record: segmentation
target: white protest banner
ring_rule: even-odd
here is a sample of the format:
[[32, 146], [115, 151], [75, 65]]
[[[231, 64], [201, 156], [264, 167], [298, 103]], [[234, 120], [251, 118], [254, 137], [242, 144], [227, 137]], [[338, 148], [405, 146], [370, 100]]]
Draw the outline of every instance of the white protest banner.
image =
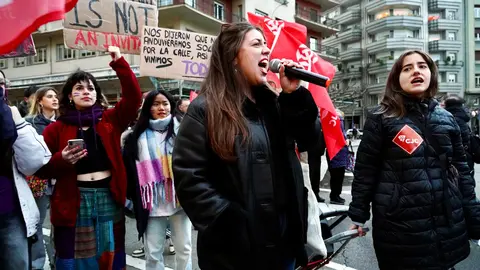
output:
[[70, 48], [82, 50], [99, 51], [107, 51], [109, 46], [118, 46], [123, 53], [140, 54], [140, 41], [141, 31], [144, 25], [151, 26], [158, 26], [158, 12], [156, 3], [152, 4], [153, 0], [137, 0], [133, 1], [123, 0], [79, 0], [74, 8], [65, 15], [64, 26], [64, 37], [65, 45]]
[[179, 30], [145, 26], [141, 38], [140, 76], [150, 76], [159, 78], [182, 79], [197, 81], [201, 81], [205, 77], [208, 70], [208, 64], [213, 43], [217, 37], [215, 36]]

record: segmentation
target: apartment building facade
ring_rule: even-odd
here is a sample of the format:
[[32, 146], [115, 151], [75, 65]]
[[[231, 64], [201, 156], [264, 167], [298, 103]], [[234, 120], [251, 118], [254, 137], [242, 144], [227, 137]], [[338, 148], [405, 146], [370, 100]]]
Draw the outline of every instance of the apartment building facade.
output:
[[[349, 89], [361, 94], [362, 99], [350, 100], [346, 94], [347, 101], [354, 104], [344, 112], [347, 116], [352, 118], [355, 123], [362, 123], [367, 109], [377, 104], [381, 98], [389, 72], [394, 62], [406, 49], [421, 49], [429, 52], [439, 69], [439, 85], [440, 95], [455, 93], [463, 95], [465, 87], [465, 59], [468, 59], [463, 45], [465, 38], [462, 21], [464, 20], [464, 3], [460, 0], [341, 0], [338, 6], [326, 12], [328, 17], [338, 21], [339, 32], [323, 40], [322, 44], [336, 48], [339, 52], [339, 58], [335, 61], [338, 71], [333, 81], [334, 87], [341, 89]], [[342, 100], [337, 100], [337, 104], [342, 104]]]
[[[321, 15], [323, 10], [332, 8], [338, 4], [333, 0], [301, 0], [295, 1], [270, 0], [157, 0], [160, 27], [217, 35], [223, 23], [245, 20], [248, 11], [261, 15], [267, 15], [274, 18], [301, 23], [307, 26], [309, 38], [309, 45], [322, 57], [327, 59], [330, 55], [327, 47], [322, 47], [321, 42], [322, 38], [339, 31], [332, 26], [336, 22]], [[108, 65], [111, 56], [103, 52], [82, 51], [65, 48], [63, 37], [63, 21], [56, 21], [42, 26], [33, 35], [38, 55], [31, 57], [23, 57], [0, 60], [0, 67], [10, 80], [10, 98], [15, 101], [21, 100], [23, 96], [23, 90], [32, 85], [49, 85], [60, 89], [70, 73], [78, 69], [89, 71], [98, 79], [100, 87], [110, 101], [115, 102], [120, 98], [120, 84], [113, 71]], [[183, 80], [159, 79], [148, 77], [138, 77], [142, 91], [148, 91], [157, 87], [162, 87], [170, 91], [174, 94], [188, 94], [190, 90], [199, 89], [201, 83]], [[139, 76], [139, 55], [125, 55], [126, 59], [131, 65], [135, 73]]]

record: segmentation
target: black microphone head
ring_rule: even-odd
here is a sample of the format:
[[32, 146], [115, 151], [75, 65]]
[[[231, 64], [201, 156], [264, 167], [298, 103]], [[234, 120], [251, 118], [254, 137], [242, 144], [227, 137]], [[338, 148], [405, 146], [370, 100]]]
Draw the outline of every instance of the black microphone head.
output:
[[269, 64], [269, 67], [270, 71], [271, 71], [275, 73], [279, 73], [279, 70], [281, 66], [281, 61], [278, 59], [272, 59]]

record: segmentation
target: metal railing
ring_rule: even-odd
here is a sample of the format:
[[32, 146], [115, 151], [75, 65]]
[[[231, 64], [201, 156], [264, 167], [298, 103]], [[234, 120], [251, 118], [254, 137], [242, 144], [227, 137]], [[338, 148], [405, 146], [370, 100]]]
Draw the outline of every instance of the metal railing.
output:
[[316, 23], [335, 28], [338, 27], [338, 21], [318, 14], [319, 10], [312, 9], [306, 6], [297, 4], [296, 9], [296, 16], [300, 17], [302, 18]]

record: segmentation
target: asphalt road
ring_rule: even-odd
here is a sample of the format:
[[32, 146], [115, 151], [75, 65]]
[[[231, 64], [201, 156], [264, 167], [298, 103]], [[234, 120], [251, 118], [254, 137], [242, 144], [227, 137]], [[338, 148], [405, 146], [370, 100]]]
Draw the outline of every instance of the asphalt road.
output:
[[[353, 239], [341, 253], [336, 256], [331, 264], [323, 269], [348, 270], [377, 270], [378, 268], [372, 242], [371, 233], [364, 237]], [[136, 249], [142, 245], [138, 240], [136, 229], [135, 220], [127, 218], [126, 225], [126, 241], [127, 263], [127, 269], [132, 270], [141, 269], [145, 269], [145, 263], [144, 258], [134, 258], [129, 255]], [[475, 270], [480, 269], [480, 246], [476, 246], [472, 245], [472, 250], [470, 256], [465, 260], [456, 266], [456, 270]], [[329, 197], [329, 176], [326, 172], [325, 159], [322, 163], [322, 171], [325, 176], [322, 181], [321, 188], [321, 195], [324, 199]], [[352, 178], [352, 174], [346, 174], [342, 193], [342, 197], [347, 200], [346, 205], [351, 201], [350, 191]], [[198, 264], [196, 250], [196, 238], [197, 234], [195, 230], [192, 232], [193, 250], [193, 270], [199, 269]], [[174, 263], [174, 256], [164, 253], [166, 270], [172, 270]], [[475, 167], [477, 183], [476, 192], [480, 195], [480, 164]], [[346, 231], [351, 224], [348, 219], [338, 226], [335, 232]], [[44, 227], [44, 234], [48, 235], [50, 225], [48, 220]], [[358, 145], [358, 140], [353, 144], [355, 152]], [[341, 206], [330, 206], [333, 208], [341, 208]], [[367, 222], [366, 226], [371, 226], [370, 222]], [[51, 269], [46, 265], [45, 270]]]

